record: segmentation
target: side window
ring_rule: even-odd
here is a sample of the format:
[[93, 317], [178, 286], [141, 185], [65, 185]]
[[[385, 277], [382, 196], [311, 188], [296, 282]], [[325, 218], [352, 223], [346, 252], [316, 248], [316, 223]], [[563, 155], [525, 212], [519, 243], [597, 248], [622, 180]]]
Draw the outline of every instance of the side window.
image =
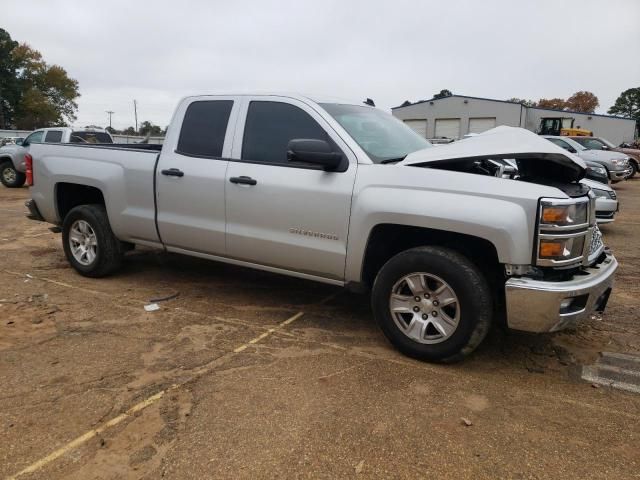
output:
[[33, 143], [41, 143], [43, 137], [44, 131], [40, 130], [35, 132], [31, 134], [26, 138], [24, 142]]
[[309, 115], [300, 108], [286, 103], [265, 101], [252, 101], [249, 106], [244, 132], [242, 151], [242, 160], [281, 164], [288, 164], [287, 155], [287, 147], [290, 140], [295, 139], [318, 139], [328, 141], [337, 151], [337, 148], [320, 125]]
[[177, 148], [177, 153], [196, 156], [209, 157], [221, 157], [223, 149], [225, 136], [230, 115], [233, 105], [233, 101], [229, 100], [195, 101], [188, 106], [183, 120]]
[[46, 133], [44, 141], [46, 143], [60, 143], [62, 139], [62, 131], [58, 130], [50, 130], [46, 132]]

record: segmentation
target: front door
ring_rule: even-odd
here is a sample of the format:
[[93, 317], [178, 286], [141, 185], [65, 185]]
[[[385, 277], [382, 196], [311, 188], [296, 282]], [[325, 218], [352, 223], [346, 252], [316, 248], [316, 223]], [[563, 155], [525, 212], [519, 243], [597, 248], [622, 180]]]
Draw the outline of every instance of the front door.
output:
[[[228, 167], [226, 189], [227, 255], [236, 259], [341, 281], [344, 274], [351, 199], [357, 166], [356, 158], [318, 112], [300, 101], [278, 97], [254, 97], [246, 99], [241, 114], [232, 157]], [[326, 172], [314, 166], [287, 162], [287, 144], [291, 139], [324, 139], [345, 156], [344, 171]]]
[[189, 102], [184, 102], [176, 113], [173, 124], [182, 126], [180, 132], [169, 132], [156, 169], [157, 220], [160, 237], [169, 250], [185, 250], [215, 255], [225, 255], [225, 178], [233, 135], [233, 127], [237, 114], [238, 104], [232, 97], [198, 97]]

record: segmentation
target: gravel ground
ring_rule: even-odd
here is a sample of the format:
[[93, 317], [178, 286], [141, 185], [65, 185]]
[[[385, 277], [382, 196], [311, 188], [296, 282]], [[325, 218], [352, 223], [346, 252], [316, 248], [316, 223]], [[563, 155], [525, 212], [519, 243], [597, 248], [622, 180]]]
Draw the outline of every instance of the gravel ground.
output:
[[[640, 180], [616, 185], [622, 209], [614, 225], [602, 228], [621, 265], [607, 312], [569, 332], [536, 336], [494, 330], [477, 353], [463, 363], [444, 367], [411, 360], [395, 352], [372, 322], [367, 298], [320, 284], [148, 250], [130, 252], [123, 272], [103, 280], [86, 279], [74, 273], [64, 258], [59, 235], [47, 231], [47, 225], [25, 219], [23, 203], [29, 190], [0, 188], [0, 477], [10, 476], [30, 466], [40, 467], [20, 478], [57, 479], [358, 478], [640, 478], [640, 396], [579, 382], [576, 374], [581, 364], [593, 362], [601, 351], [640, 353], [638, 236], [640, 229]], [[143, 310], [150, 298], [180, 293], [154, 313]], [[85, 441], [69, 444], [86, 433]]]

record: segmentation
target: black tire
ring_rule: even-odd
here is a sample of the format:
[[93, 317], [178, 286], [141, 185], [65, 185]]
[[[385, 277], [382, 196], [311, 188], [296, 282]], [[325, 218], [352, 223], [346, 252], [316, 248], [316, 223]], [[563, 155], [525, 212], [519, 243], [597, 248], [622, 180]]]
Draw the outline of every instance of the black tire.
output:
[[0, 164], [0, 181], [5, 187], [10, 188], [19, 188], [23, 186], [26, 180], [26, 176], [24, 173], [18, 172], [10, 161], [5, 161]]
[[[123, 254], [122, 244], [115, 236], [111, 230], [105, 206], [97, 204], [83, 205], [73, 208], [66, 216], [63, 222], [62, 233], [63, 248], [68, 261], [81, 275], [94, 278], [107, 276], [115, 271], [121, 266]], [[77, 220], [83, 220], [88, 223], [91, 228], [95, 233], [97, 241], [96, 256], [90, 264], [86, 265], [82, 264], [74, 257], [69, 240], [71, 227]]]
[[[395, 347], [408, 356], [434, 362], [450, 363], [460, 360], [475, 350], [488, 333], [493, 318], [493, 296], [486, 280], [477, 267], [464, 256], [451, 249], [427, 246], [414, 248], [400, 253], [391, 258], [380, 270], [375, 280], [372, 292], [372, 306], [374, 315], [383, 332]], [[390, 298], [394, 285], [405, 276], [416, 272], [424, 272], [441, 278], [452, 288], [458, 298], [460, 311], [458, 325], [450, 336], [439, 343], [425, 344], [410, 338], [396, 325], [390, 310]]]
[[626, 178], [630, 179], [635, 177], [638, 172], [639, 166], [637, 162], [632, 160], [631, 159], [630, 165], [632, 169], [632, 171], [628, 177]]

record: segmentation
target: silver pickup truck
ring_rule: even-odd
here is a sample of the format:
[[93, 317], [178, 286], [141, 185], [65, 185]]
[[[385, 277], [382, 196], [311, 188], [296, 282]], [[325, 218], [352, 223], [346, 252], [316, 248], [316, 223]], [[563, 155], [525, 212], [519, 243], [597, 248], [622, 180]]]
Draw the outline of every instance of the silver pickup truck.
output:
[[103, 129], [91, 128], [50, 127], [36, 130], [31, 133], [23, 140], [17, 143], [0, 147], [0, 181], [6, 188], [20, 188], [26, 183], [25, 164], [25, 156], [29, 151], [30, 144], [43, 143], [107, 143], [112, 144], [113, 140], [110, 134]]
[[[449, 145], [434, 147], [393, 116], [365, 105], [291, 95], [192, 96], [180, 101], [163, 146], [33, 145], [26, 162], [32, 197], [27, 203], [30, 217], [61, 226], [63, 248], [69, 262], [81, 275], [100, 277], [117, 271], [125, 252], [137, 244], [371, 292], [372, 312], [390, 342], [407, 355], [433, 361], [454, 361], [473, 351], [483, 340], [492, 322], [503, 322], [510, 328], [532, 332], [558, 331], [606, 307], [618, 262], [604, 245], [596, 223], [594, 194], [579, 182], [586, 169], [581, 159], [526, 130], [503, 127]], [[505, 158], [517, 163], [518, 179], [504, 178]]]

